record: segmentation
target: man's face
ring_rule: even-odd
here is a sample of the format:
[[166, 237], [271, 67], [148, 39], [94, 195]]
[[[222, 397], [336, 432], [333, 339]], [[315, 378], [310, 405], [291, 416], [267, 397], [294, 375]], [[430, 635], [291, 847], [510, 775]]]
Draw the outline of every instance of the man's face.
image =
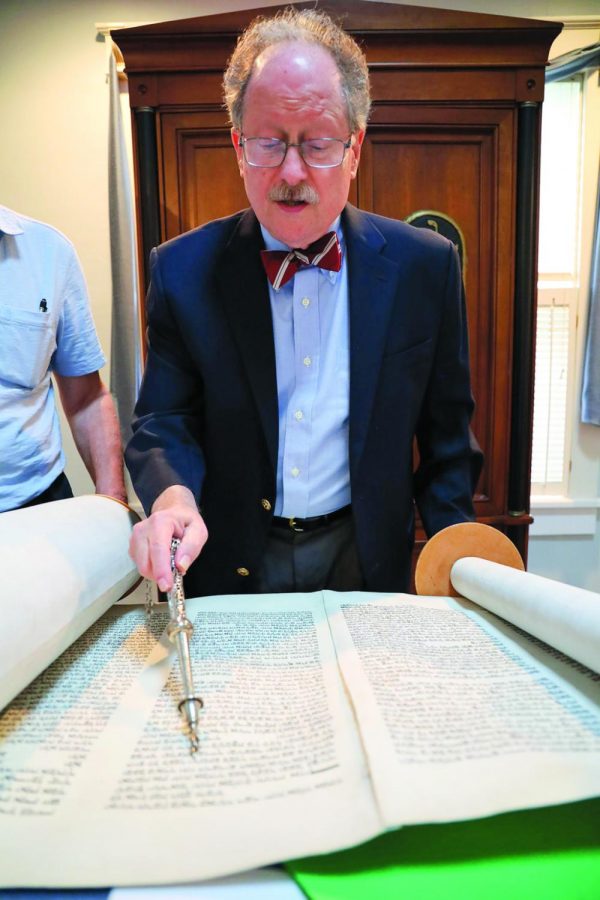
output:
[[[258, 57], [245, 95], [242, 126], [244, 138], [273, 137], [295, 144], [311, 138], [335, 138], [346, 142], [350, 136], [339, 71], [331, 55], [322, 46], [298, 42], [287, 42], [270, 47]], [[341, 165], [327, 170], [308, 167], [295, 147], [289, 148], [283, 163], [278, 168], [260, 168], [249, 166], [245, 161], [240, 143], [240, 133], [233, 129], [232, 138], [249, 202], [262, 225], [276, 238], [291, 247], [304, 248], [325, 233], [342, 210], [347, 200], [351, 180], [356, 176], [364, 132], [356, 133]], [[282, 193], [293, 198], [280, 200]]]

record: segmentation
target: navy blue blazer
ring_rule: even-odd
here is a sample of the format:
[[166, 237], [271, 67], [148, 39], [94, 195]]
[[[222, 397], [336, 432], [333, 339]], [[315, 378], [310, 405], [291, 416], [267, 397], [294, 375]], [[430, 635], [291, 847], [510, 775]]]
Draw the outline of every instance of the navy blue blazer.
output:
[[[253, 592], [253, 575], [260, 565], [275, 499], [278, 434], [278, 417], [274, 342], [267, 284], [259, 254], [264, 242], [254, 212], [247, 210], [179, 236], [151, 252], [151, 284], [147, 300], [148, 356], [126, 458], [136, 492], [147, 512], [160, 492], [175, 483], [188, 486], [196, 497], [209, 532], [208, 542], [186, 577], [187, 595]], [[470, 384], [465, 306], [457, 254], [453, 244], [435, 233], [346, 206], [342, 218], [348, 257], [350, 320], [350, 401], [349, 450], [353, 518], [366, 590], [405, 591], [409, 585], [415, 501], [428, 536], [450, 524], [473, 518], [472, 496], [483, 458], [468, 428], [473, 408]], [[418, 467], [413, 474], [413, 438], [418, 445]]]

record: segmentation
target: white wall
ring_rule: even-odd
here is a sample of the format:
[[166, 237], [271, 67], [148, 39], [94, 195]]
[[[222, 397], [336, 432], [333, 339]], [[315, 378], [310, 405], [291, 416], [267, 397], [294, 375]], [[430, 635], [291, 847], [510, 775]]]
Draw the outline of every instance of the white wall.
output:
[[[66, 233], [77, 247], [88, 282], [95, 320], [106, 354], [110, 348], [110, 308], [111, 286], [108, 221], [107, 170], [108, 93], [106, 45], [97, 35], [95, 23], [137, 23], [182, 18], [234, 9], [276, 5], [265, 0], [72, 0], [0, 0], [0, 122], [0, 203], [51, 223]], [[532, 540], [531, 568], [560, 579], [600, 589], [600, 548], [598, 534], [589, 541], [553, 539]], [[598, 15], [597, 0], [429, 0], [428, 6], [532, 17]], [[91, 491], [91, 483], [73, 447], [69, 435], [65, 435], [69, 475], [77, 492]], [[600, 429], [577, 438], [583, 450], [595, 464], [595, 478], [590, 490], [597, 497], [600, 489]]]

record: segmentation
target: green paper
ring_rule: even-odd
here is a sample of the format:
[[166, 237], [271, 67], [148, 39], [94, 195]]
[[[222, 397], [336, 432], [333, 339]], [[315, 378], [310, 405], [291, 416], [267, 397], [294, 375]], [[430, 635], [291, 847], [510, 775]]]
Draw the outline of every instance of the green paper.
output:
[[452, 900], [577, 900], [600, 900], [600, 798], [561, 806], [507, 813], [489, 818], [456, 823], [414, 826], [387, 833], [360, 846], [333, 854], [292, 861], [285, 866], [308, 897], [314, 900]]

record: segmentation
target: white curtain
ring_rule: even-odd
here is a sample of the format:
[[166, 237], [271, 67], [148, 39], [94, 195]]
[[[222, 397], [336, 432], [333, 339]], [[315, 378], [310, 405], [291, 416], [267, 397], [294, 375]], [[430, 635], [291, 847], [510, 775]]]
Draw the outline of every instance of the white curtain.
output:
[[141, 380], [142, 367], [139, 287], [136, 258], [135, 215], [130, 167], [123, 128], [117, 68], [114, 56], [110, 51], [109, 60], [110, 104], [109, 113], [109, 197], [110, 242], [112, 277], [112, 312], [110, 387], [117, 405], [122, 439], [125, 444], [131, 435], [131, 419]]

